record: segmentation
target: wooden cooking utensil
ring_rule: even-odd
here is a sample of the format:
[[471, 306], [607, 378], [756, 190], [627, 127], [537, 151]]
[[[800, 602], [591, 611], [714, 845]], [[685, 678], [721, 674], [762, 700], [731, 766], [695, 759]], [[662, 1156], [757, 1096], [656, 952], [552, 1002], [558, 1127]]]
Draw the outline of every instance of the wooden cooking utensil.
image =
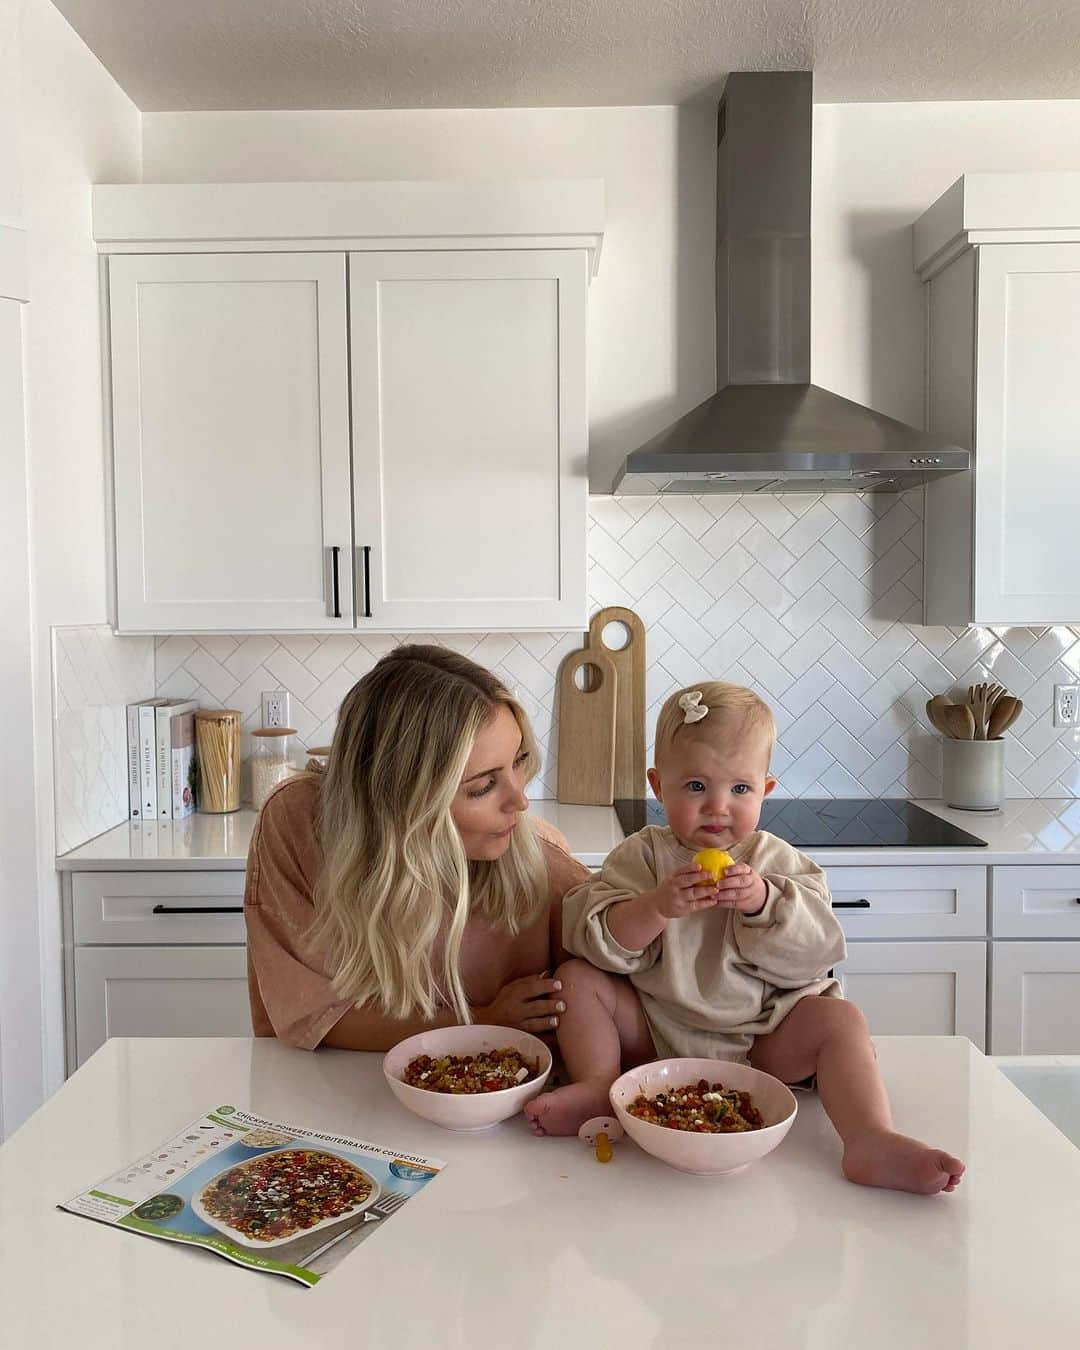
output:
[[[559, 670], [559, 716], [557, 798], [562, 803], [611, 805], [613, 799], [616, 702], [618, 676], [614, 664], [604, 650], [585, 649], [568, 654]], [[584, 689], [578, 687], [575, 677], [580, 667], [593, 667], [586, 671], [587, 685]]]
[[[609, 657], [617, 672], [614, 762], [614, 798], [639, 798], [645, 792], [645, 662], [646, 640], [644, 625], [634, 611], [623, 607], [613, 606], [599, 610], [592, 618], [589, 626], [588, 651], [601, 650]], [[628, 637], [627, 645], [619, 649], [612, 648], [604, 639], [604, 629], [611, 623], [624, 624]]]
[[1019, 699], [1006, 694], [999, 698], [994, 705], [990, 715], [987, 733], [987, 739], [997, 739], [1018, 717], [1023, 705]]
[[968, 703], [972, 710], [974, 718], [974, 739], [986, 740], [989, 700], [988, 695], [989, 685], [984, 683], [977, 685], [970, 686], [968, 690]]
[[947, 706], [947, 702], [943, 695], [937, 695], [928, 700], [926, 707], [927, 716], [934, 727], [944, 735], [949, 736], [950, 732], [943, 716], [942, 709]]
[[974, 712], [968, 704], [945, 704], [942, 708], [942, 719], [947, 729], [945, 734], [954, 739], [975, 739], [976, 725]]

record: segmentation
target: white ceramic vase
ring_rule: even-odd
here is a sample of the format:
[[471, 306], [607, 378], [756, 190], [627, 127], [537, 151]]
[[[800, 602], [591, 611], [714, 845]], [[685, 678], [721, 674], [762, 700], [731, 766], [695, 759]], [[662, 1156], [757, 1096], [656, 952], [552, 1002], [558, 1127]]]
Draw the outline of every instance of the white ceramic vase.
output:
[[946, 805], [966, 810], [988, 811], [999, 809], [1003, 801], [1005, 740], [1001, 737], [991, 740], [971, 740], [943, 738], [943, 797]]

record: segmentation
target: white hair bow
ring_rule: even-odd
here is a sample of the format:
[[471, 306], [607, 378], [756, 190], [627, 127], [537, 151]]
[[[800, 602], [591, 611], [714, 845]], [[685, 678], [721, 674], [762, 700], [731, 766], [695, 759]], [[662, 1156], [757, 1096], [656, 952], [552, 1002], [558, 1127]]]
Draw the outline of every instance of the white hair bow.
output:
[[709, 712], [708, 706], [701, 706], [702, 693], [698, 690], [681, 695], [677, 704], [684, 713], [684, 724], [693, 723], [699, 721], [707, 716]]

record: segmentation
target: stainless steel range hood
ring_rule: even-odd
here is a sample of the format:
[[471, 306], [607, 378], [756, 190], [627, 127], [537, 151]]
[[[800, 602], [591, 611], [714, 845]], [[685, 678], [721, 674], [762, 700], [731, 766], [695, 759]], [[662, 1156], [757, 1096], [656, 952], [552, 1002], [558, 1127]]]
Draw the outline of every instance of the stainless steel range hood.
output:
[[970, 452], [810, 383], [810, 209], [812, 133], [812, 76], [808, 71], [729, 75], [718, 117], [716, 290], [718, 374], [726, 381], [720, 391], [630, 454], [612, 489], [619, 494], [904, 490], [936, 476], [969, 468]]

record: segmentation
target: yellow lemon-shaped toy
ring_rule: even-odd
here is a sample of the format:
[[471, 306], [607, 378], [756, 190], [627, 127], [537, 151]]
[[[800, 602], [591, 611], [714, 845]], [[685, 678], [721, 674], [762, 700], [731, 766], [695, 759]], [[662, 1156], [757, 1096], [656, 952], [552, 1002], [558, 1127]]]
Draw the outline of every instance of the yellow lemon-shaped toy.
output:
[[730, 854], [723, 850], [712, 848], [708, 848], [697, 853], [692, 861], [713, 877], [714, 881], [718, 881], [724, 874], [727, 868], [733, 865], [734, 861]]

